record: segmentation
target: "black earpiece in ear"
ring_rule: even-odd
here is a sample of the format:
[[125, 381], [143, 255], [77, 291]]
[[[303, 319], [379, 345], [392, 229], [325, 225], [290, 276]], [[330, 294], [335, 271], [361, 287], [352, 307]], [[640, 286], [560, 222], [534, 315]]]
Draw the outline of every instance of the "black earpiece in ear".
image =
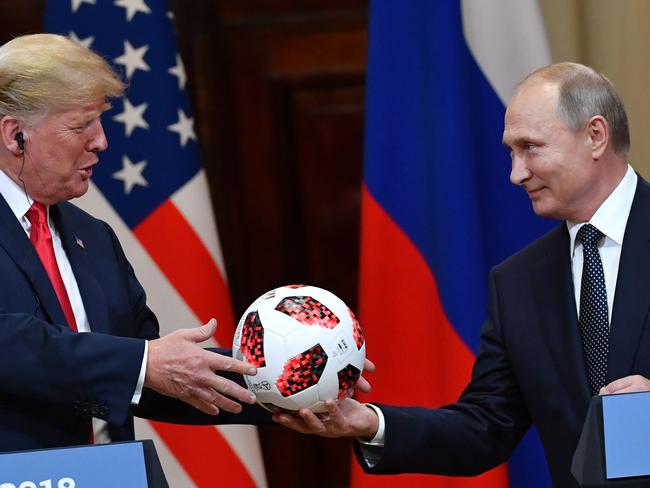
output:
[[16, 134], [15, 139], [16, 141], [20, 150], [23, 151], [24, 151], [25, 147], [25, 143], [24, 136], [21, 130]]

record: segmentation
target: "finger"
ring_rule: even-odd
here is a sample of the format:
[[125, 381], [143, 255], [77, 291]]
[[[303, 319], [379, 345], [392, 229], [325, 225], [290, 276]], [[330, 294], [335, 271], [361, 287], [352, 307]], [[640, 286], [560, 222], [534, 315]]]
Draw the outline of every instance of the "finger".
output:
[[195, 408], [207, 414], [212, 415], [218, 415], [220, 412], [219, 408], [214, 404], [205, 401], [199, 398], [193, 397], [184, 400], [189, 404]]
[[221, 410], [236, 414], [241, 412], [242, 408], [240, 404], [224, 395], [218, 391], [209, 387], [196, 389], [192, 393], [192, 399], [198, 402], [202, 405], [211, 405]]
[[227, 397], [215, 391], [214, 390], [211, 396], [210, 403], [216, 406], [220, 409], [230, 413], [237, 414], [242, 411], [242, 406], [238, 403]]
[[255, 366], [249, 364], [231, 357], [225, 356], [215, 352], [211, 352], [211, 355], [209, 359], [209, 367], [214, 371], [226, 371], [248, 375], [253, 375], [257, 374], [257, 370]]
[[340, 424], [344, 422], [344, 417], [342, 412], [338, 406], [337, 402], [330, 400], [325, 401], [325, 406], [327, 410], [327, 413], [332, 422]]
[[314, 433], [309, 430], [301, 419], [294, 416], [283, 413], [273, 414], [272, 419], [273, 421], [298, 432], [304, 434], [310, 434]]
[[629, 376], [617, 379], [613, 381], [604, 387], [605, 393], [603, 394], [611, 394], [623, 392], [623, 390], [631, 386], [633, 382], [633, 377]]
[[322, 433], [326, 431], [326, 427], [324, 423], [317, 417], [315, 413], [308, 409], [303, 408], [298, 411], [298, 414], [308, 429], [313, 433]]
[[365, 393], [369, 393], [371, 390], [371, 386], [369, 382], [362, 376], [361, 376], [358, 381], [356, 385], [356, 386], [361, 392]]
[[240, 401], [251, 404], [255, 403], [256, 399], [255, 394], [231, 380], [221, 376], [215, 375], [210, 378], [210, 388], [221, 395], [226, 395]]
[[187, 329], [186, 337], [191, 341], [196, 343], [200, 343], [205, 341], [212, 337], [216, 329], [217, 322], [213, 317], [209, 322], [199, 327], [191, 329]]
[[368, 372], [373, 373], [376, 371], [376, 366], [373, 362], [366, 358], [365, 360], [364, 371], [364, 372]]

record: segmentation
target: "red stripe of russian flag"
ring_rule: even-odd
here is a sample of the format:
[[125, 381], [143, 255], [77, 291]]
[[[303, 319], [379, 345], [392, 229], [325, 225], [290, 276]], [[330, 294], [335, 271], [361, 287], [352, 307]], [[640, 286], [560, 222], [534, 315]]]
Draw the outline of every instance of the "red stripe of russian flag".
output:
[[[456, 400], [469, 380], [474, 359], [473, 354], [456, 333], [445, 315], [440, 302], [436, 281], [428, 265], [405, 233], [396, 225], [364, 187], [362, 193], [361, 259], [359, 315], [366, 336], [368, 356], [377, 366], [377, 373], [369, 378], [373, 388], [372, 393], [363, 400], [402, 405], [439, 406]], [[398, 486], [451, 488], [458, 487], [502, 488], [508, 486], [506, 468], [502, 466], [482, 476], [474, 478], [454, 478], [423, 475], [377, 476], [364, 474], [354, 461], [352, 480], [353, 487], [394, 487]]]

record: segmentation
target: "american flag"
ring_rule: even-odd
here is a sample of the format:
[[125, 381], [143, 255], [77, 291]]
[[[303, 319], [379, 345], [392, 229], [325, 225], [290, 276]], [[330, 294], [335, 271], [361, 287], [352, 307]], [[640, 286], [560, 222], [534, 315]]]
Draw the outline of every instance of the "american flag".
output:
[[[175, 328], [195, 326], [215, 316], [220, 323], [213, 343], [229, 346], [234, 328], [232, 313], [222, 256], [205, 173], [200, 163], [195, 128], [186, 89], [186, 74], [175, 41], [173, 18], [166, 0], [51, 0], [46, 5], [45, 27], [47, 31], [66, 35], [101, 54], [121, 72], [128, 86], [125, 98], [116, 101], [102, 119], [110, 147], [101, 156], [101, 164], [96, 167], [89, 193], [75, 203], [90, 213], [108, 222], [115, 230], [148, 295], [149, 304], [161, 322], [161, 334], [167, 334]], [[248, 426], [190, 427], [137, 420], [136, 429], [139, 438], [153, 438], [171, 487], [212, 487], [217, 479], [225, 486], [267, 486], [256, 429]]]

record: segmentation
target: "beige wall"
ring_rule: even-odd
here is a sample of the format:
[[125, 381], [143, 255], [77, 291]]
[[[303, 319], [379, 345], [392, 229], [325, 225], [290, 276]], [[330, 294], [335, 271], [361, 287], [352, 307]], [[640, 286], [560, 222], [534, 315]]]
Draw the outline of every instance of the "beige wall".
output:
[[629, 117], [631, 132], [631, 150], [629, 158], [635, 169], [650, 179], [650, 0], [539, 0], [544, 16], [554, 61], [576, 61], [592, 66], [610, 78], [623, 97]]

